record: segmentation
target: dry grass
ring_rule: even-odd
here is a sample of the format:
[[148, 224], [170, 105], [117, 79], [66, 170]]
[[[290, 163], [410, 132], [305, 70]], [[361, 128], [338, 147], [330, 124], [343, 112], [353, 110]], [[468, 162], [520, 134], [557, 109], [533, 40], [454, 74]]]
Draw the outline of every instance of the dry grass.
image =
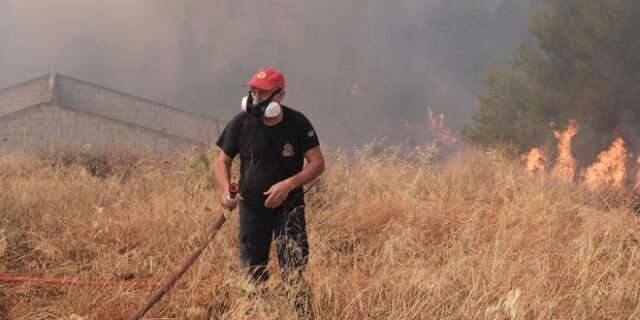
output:
[[[392, 154], [364, 149], [349, 157], [337, 152], [331, 154], [327, 173], [308, 197], [308, 221], [312, 256], [307, 275], [313, 291], [317, 319], [572, 319], [640, 318], [639, 222], [620, 195], [609, 195], [610, 210], [599, 197], [575, 185], [558, 184], [543, 177], [530, 179], [521, 174], [521, 166], [496, 154], [467, 151], [441, 164], [426, 158], [414, 163], [399, 160]], [[108, 173], [95, 177], [88, 158], [55, 155], [42, 158], [24, 155], [0, 160], [0, 274], [92, 279], [117, 279], [132, 274], [138, 279], [163, 278], [176, 269], [218, 215], [217, 202], [219, 191], [212, 183], [207, 158], [197, 156], [166, 162], [137, 157], [111, 157], [104, 163]], [[279, 295], [276, 261], [271, 262], [274, 278], [268, 295], [251, 301], [240, 293], [243, 284], [237, 256], [237, 217], [223, 229], [205, 253], [178, 283], [176, 288], [151, 310], [147, 318], [176, 319], [292, 319], [296, 316], [286, 296]], [[37, 284], [0, 283], [0, 319], [125, 319], [146, 301], [151, 290], [124, 287], [53, 286]]]

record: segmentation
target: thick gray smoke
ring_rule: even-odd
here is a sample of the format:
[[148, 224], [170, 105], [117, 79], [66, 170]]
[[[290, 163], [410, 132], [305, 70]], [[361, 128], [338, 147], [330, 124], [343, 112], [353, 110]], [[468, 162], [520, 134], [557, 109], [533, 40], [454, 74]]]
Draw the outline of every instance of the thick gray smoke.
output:
[[259, 66], [273, 66], [284, 70], [287, 81], [286, 104], [302, 111], [310, 117], [324, 141], [333, 144], [350, 144], [383, 136], [397, 140], [403, 138], [405, 125], [423, 127], [427, 117], [427, 104], [446, 115], [447, 125], [457, 129], [468, 121], [476, 103], [476, 96], [482, 89], [481, 77], [492, 62], [501, 62], [512, 54], [519, 43], [527, 39], [527, 21], [531, 0], [401, 0], [397, 1], [335, 0], [309, 2], [276, 0], [258, 1], [240, 0], [232, 1], [112, 0], [96, 1], [74, 0], [41, 1], [33, 0], [3, 0], [0, 4], [0, 87], [4, 87], [53, 71], [76, 77], [205, 115], [228, 120], [239, 111], [240, 98], [247, 93], [241, 86]]

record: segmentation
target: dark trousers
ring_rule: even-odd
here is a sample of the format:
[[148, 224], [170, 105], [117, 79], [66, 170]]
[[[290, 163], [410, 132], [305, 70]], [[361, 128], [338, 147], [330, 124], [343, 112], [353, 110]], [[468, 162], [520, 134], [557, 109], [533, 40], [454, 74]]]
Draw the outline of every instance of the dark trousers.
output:
[[250, 209], [241, 205], [239, 210], [240, 238], [240, 259], [252, 279], [257, 282], [266, 281], [269, 277], [267, 267], [271, 243], [274, 237], [279, 264], [285, 281], [290, 282], [298, 281], [301, 277], [308, 260], [309, 249], [306, 230], [304, 206], [289, 208], [277, 213], [262, 212]]

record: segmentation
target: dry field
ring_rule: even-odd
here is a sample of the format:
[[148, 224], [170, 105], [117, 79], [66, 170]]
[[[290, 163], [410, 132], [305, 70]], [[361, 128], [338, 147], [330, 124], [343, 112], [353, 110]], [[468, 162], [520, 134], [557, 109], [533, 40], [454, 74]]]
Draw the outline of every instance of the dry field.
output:
[[[348, 156], [336, 150], [328, 155], [328, 169], [320, 182], [309, 194], [307, 215], [312, 255], [307, 275], [312, 288], [316, 319], [571, 319], [640, 318], [640, 223], [633, 212], [628, 191], [594, 193], [577, 184], [555, 182], [546, 175], [529, 177], [522, 173], [522, 164], [495, 153], [465, 151], [444, 162], [427, 157], [408, 163], [390, 152], [374, 152], [376, 148], [365, 148]], [[211, 182], [210, 157], [189, 156], [164, 162], [145, 157], [114, 155], [95, 159], [76, 153], [53, 153], [45, 156], [23, 155], [0, 159], [0, 275], [79, 279], [162, 279], [175, 270], [190, 251], [198, 246], [204, 233], [219, 214], [219, 189]], [[270, 265], [274, 274], [268, 294], [252, 300], [242, 294], [245, 287], [237, 256], [237, 216], [233, 217], [205, 252], [171, 292], [147, 314], [147, 319], [296, 319], [296, 315], [286, 294], [282, 294], [275, 258]], [[127, 286], [81, 286], [0, 282], [0, 319], [126, 319], [146, 301], [152, 290]]]

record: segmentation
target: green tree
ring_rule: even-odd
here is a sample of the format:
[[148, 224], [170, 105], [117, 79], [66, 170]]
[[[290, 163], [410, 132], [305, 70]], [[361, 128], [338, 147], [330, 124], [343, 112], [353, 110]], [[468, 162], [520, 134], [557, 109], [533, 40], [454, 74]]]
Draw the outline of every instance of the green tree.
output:
[[535, 45], [525, 44], [521, 46], [515, 59], [502, 66], [493, 66], [486, 76], [487, 92], [479, 97], [479, 108], [472, 125], [463, 129], [463, 135], [473, 143], [489, 146], [511, 142], [521, 151], [552, 140], [548, 124], [555, 123], [561, 128], [573, 117], [580, 124], [580, 132], [575, 140], [574, 149], [583, 160], [590, 160], [610, 143], [615, 135], [621, 135], [633, 145], [637, 146], [638, 126], [640, 119], [640, 18], [640, 2], [636, 0], [548, 0], [546, 7], [535, 9], [530, 22], [530, 28], [537, 41]]

